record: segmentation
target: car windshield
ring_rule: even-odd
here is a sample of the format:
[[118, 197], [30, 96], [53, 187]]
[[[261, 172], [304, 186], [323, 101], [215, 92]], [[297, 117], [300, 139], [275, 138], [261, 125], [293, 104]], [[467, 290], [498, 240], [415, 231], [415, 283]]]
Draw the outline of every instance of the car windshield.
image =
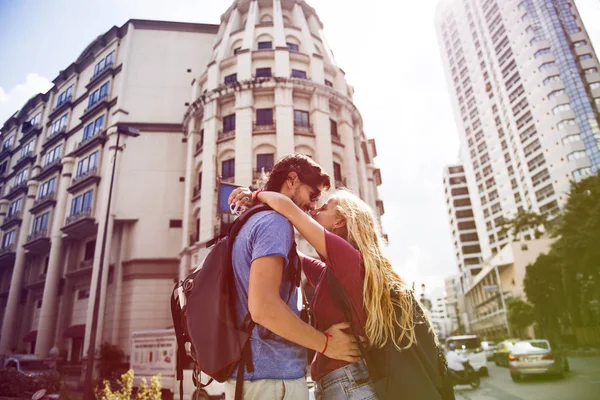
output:
[[38, 360], [24, 360], [20, 361], [20, 366], [23, 371], [40, 371], [51, 370], [52, 368], [50, 364], [46, 362]]
[[459, 350], [464, 349], [470, 349], [468, 350], [476, 349], [480, 347], [481, 343], [479, 338], [465, 338], [463, 339], [452, 339], [448, 340], [447, 345], [451, 344], [455, 344], [455, 349]]
[[496, 346], [496, 343], [492, 341], [488, 341], [486, 342], [488, 347], [491, 347]]

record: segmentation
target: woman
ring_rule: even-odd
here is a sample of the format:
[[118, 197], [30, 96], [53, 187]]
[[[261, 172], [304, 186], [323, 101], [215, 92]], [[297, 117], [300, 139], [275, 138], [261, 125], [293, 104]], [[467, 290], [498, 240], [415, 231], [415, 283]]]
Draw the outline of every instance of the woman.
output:
[[[324, 204], [309, 215], [301, 209], [289, 198], [279, 193], [259, 191], [251, 194], [252, 203], [265, 203], [288, 219], [300, 233], [315, 249], [324, 261], [317, 260], [299, 253], [304, 273], [308, 281], [316, 289], [311, 305], [316, 321], [316, 328], [323, 331], [332, 325], [346, 320], [343, 311], [336, 306], [328, 286], [327, 270], [331, 272], [340, 283], [352, 305], [352, 322], [358, 331], [354, 333], [367, 338], [369, 348], [381, 348], [389, 342], [399, 349], [411, 347], [415, 340], [415, 321], [413, 317], [413, 301], [409, 289], [397, 273], [393, 270], [390, 262], [383, 254], [377, 221], [368, 205], [356, 196], [347, 191], [338, 191]], [[311, 375], [316, 384], [316, 399], [337, 399], [350, 398], [373, 399], [377, 397], [364, 360], [353, 363], [329, 359], [319, 352], [311, 365]], [[238, 187], [229, 198], [230, 204], [249, 205], [243, 201], [250, 197], [248, 189]], [[394, 311], [394, 306], [403, 309], [403, 315], [399, 318]]]

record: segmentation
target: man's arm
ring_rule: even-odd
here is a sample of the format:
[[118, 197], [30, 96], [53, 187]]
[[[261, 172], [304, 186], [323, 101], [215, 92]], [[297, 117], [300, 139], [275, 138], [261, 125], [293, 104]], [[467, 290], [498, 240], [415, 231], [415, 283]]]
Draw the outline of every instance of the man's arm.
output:
[[[301, 346], [312, 349], [318, 352], [322, 352], [326, 343], [326, 335], [303, 322], [288, 306], [280, 297], [280, 287], [282, 280], [283, 258], [279, 256], [265, 256], [254, 260], [251, 265], [248, 296], [249, 310], [253, 321], [280, 336]], [[328, 340], [327, 348], [324, 354], [330, 358], [353, 362], [358, 361], [361, 357], [359, 348], [353, 336], [342, 332], [342, 329], [346, 329], [350, 326], [347, 322], [331, 326], [327, 331], [331, 336]]]

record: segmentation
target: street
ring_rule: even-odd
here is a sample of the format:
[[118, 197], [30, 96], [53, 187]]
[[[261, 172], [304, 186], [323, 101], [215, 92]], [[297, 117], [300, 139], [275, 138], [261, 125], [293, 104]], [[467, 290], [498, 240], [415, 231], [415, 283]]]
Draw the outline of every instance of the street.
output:
[[564, 400], [568, 399], [585, 400], [600, 399], [600, 357], [583, 357], [579, 358], [569, 357], [571, 371], [563, 380], [550, 377], [530, 377], [517, 383], [512, 381], [507, 368], [498, 367], [488, 361], [489, 377], [482, 378], [480, 388], [474, 390], [467, 386], [459, 386], [455, 387], [456, 400]]

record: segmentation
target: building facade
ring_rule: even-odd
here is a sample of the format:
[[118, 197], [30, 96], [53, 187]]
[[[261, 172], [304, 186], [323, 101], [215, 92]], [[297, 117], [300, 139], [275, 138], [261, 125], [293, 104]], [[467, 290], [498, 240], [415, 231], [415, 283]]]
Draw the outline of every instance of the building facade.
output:
[[[302, 153], [315, 159], [331, 177], [333, 185], [351, 189], [362, 198], [380, 215], [384, 213], [383, 203], [378, 197], [377, 188], [381, 183], [381, 175], [374, 162], [377, 152], [374, 140], [365, 138], [361, 116], [353, 102], [353, 88], [346, 82], [343, 70], [337, 65], [323, 34], [323, 25], [313, 8], [298, 0], [242, 0], [235, 2], [223, 15], [211, 58], [205, 71], [197, 76], [192, 85], [192, 102], [184, 117], [187, 142], [186, 199], [190, 199], [184, 205], [184, 228], [181, 276], [203, 259], [206, 252], [205, 243], [227, 227], [232, 217], [218, 210], [218, 182], [228, 182], [245, 186], [255, 186], [263, 171], [269, 171], [277, 159], [291, 152]], [[300, 250], [306, 250], [306, 243], [300, 242]]]
[[512, 239], [499, 229], [503, 218], [513, 218], [520, 210], [538, 212], [551, 217], [557, 214], [566, 202], [570, 184], [598, 171], [600, 164], [598, 109], [600, 102], [600, 76], [598, 60], [574, 3], [568, 0], [446, 0], [439, 4], [436, 15], [436, 26], [447, 81], [461, 143], [461, 158], [463, 162], [484, 259], [496, 253]]
[[[172, 327], [168, 299], [175, 281], [201, 262], [206, 242], [227, 227], [233, 217], [219, 211], [217, 190], [220, 182], [252, 186], [263, 171], [267, 173], [278, 158], [293, 151], [312, 156], [331, 175], [336, 187], [344, 186], [358, 193], [380, 216], [385, 211], [376, 191], [382, 177], [374, 162], [377, 152], [374, 140], [365, 138], [361, 116], [352, 101], [352, 88], [346, 82], [322, 34], [322, 23], [312, 8], [298, 0], [236, 1], [224, 14], [219, 25], [132, 20], [99, 36], [56, 79], [50, 92], [35, 96], [3, 125], [1, 132], [0, 170], [2, 174], [0, 271], [1, 355], [17, 352], [47, 356], [50, 352], [78, 364], [89, 346], [94, 299], [99, 296], [100, 307], [96, 344], [110, 342], [129, 352], [132, 331]], [[139, 137], [117, 137], [118, 126], [139, 129]], [[107, 254], [100, 269], [101, 253]], [[100, 279], [100, 294], [94, 289]]]

